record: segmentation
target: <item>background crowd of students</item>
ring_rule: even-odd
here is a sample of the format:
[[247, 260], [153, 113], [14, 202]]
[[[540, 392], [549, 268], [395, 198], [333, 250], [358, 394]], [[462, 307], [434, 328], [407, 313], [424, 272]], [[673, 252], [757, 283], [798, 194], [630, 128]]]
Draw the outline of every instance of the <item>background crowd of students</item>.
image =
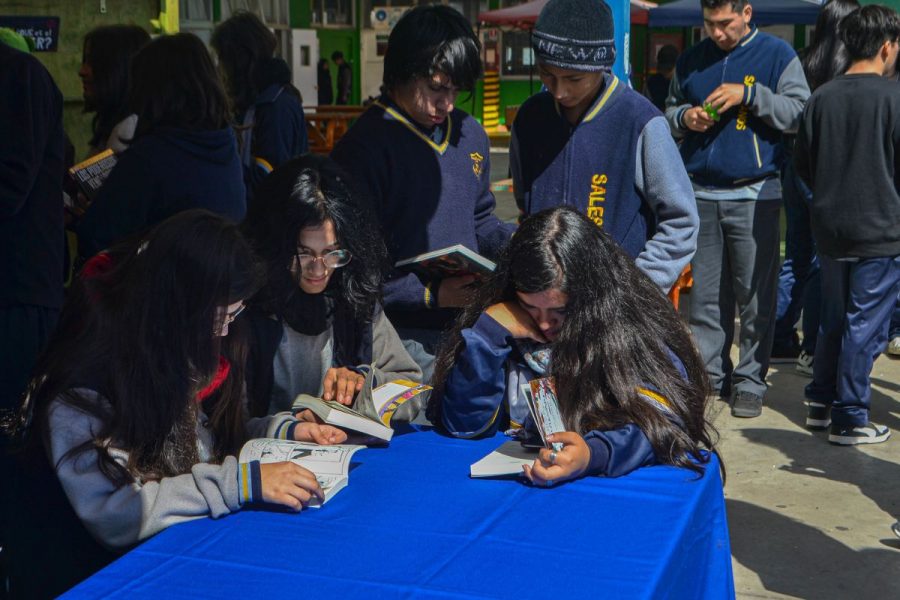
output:
[[[112, 148], [119, 160], [91, 203], [70, 185], [67, 224], [77, 235], [78, 270], [64, 298], [63, 173], [67, 164], [60, 92], [35, 58], [0, 44], [1, 119], [13, 129], [0, 148], [0, 251], [0, 342], [5, 369], [0, 385], [5, 443], [17, 451], [3, 463], [5, 486], [0, 522], [12, 593], [28, 597], [55, 595], [140, 541], [185, 519], [222, 516], [255, 502], [300, 509], [321, 492], [313, 474], [291, 463], [239, 463], [234, 457], [247, 437], [273, 437], [326, 444], [346, 442], [348, 434], [290, 406], [301, 392], [351, 405], [365, 380], [422, 379], [435, 387], [420, 420], [457, 437], [534, 433], [521, 385], [537, 377], [554, 377], [565, 429], [523, 474], [541, 488], [588, 475], [618, 476], [651, 464], [672, 464], [701, 472], [716, 444], [706, 405], [717, 395], [731, 399], [733, 415], [752, 418], [762, 411], [770, 352], [800, 354], [795, 326], [802, 306], [805, 354], [815, 357], [807, 425], [829, 429], [832, 443], [884, 442], [890, 432], [868, 420], [868, 378], [874, 356], [885, 348], [900, 288], [900, 203], [897, 165], [882, 150], [900, 147], [900, 105], [886, 75], [896, 63], [900, 17], [887, 9], [834, 0], [824, 7], [815, 43], [800, 59], [789, 46], [752, 26], [752, 5], [744, 0], [701, 0], [709, 37], [673, 63], [664, 114], [608, 71], [616, 56], [610, 9], [598, 0], [549, 0], [535, 26], [533, 44], [544, 89], [524, 104], [512, 129], [511, 167], [521, 218], [518, 226], [496, 219], [490, 185], [490, 144], [482, 127], [454, 104], [459, 91], [471, 91], [482, 74], [479, 42], [468, 21], [451, 7], [412, 8], [393, 28], [385, 57], [383, 92], [327, 157], [308, 154], [302, 103], [268, 28], [250, 13], [238, 13], [215, 28], [210, 51], [191, 33], [151, 38], [137, 26], [100, 27], [86, 36], [81, 71], [87, 111], [94, 112], [90, 153]], [[395, 269], [395, 261], [460, 243], [498, 262], [493, 275], [431, 278]], [[856, 103], [860, 85], [869, 86], [883, 148], [836, 127], [854, 107], [828, 108], [834, 79]], [[860, 216], [848, 230], [834, 220], [850, 191], [824, 179], [852, 161], [838, 147], [845, 143], [867, 159], [870, 193], [855, 203]], [[690, 262], [696, 279], [687, 324], [664, 295]], [[788, 253], [779, 278], [789, 286], [776, 303], [779, 199], [787, 201]], [[810, 293], [817, 249], [822, 263], [821, 337], [815, 339], [818, 293]], [[730, 362], [735, 304], [740, 315], [739, 363]], [[798, 131], [796, 168], [784, 156], [786, 135]]]

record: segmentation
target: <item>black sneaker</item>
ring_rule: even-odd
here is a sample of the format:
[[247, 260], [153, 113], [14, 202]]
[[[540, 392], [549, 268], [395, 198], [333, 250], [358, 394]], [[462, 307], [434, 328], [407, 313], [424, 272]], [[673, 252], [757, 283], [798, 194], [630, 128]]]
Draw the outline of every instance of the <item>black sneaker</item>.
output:
[[826, 430], [831, 424], [831, 406], [816, 402], [808, 401], [807, 404], [808, 410], [806, 420], [806, 428], [812, 430]]
[[749, 418], [758, 417], [762, 411], [763, 398], [753, 393], [742, 391], [737, 391], [731, 409], [731, 414], [736, 417], [745, 418]]
[[856, 426], [844, 427], [834, 424], [831, 425], [828, 440], [831, 444], [846, 445], [871, 444], [885, 442], [890, 436], [890, 430], [884, 426], [870, 422], [862, 426]]
[[892, 530], [894, 534], [898, 537], [900, 537], [900, 521], [898, 521], [892, 525]]

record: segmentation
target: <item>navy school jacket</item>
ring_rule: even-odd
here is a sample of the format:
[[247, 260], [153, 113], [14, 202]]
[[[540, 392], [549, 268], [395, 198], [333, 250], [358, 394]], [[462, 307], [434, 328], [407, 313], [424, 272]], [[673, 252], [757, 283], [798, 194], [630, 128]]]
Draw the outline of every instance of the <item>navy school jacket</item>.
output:
[[[337, 145], [331, 155], [353, 178], [360, 190], [373, 204], [392, 262], [456, 244], [461, 244], [490, 258], [495, 257], [516, 228], [494, 217], [495, 200], [490, 190], [490, 158], [488, 138], [480, 124], [461, 110], [454, 109], [444, 123], [427, 130], [418, 125], [387, 96], [383, 96], [362, 115]], [[384, 288], [384, 307], [392, 323], [399, 327], [444, 328], [455, 312], [436, 308], [437, 282], [420, 280], [416, 275], [395, 271], [387, 278]]]
[[246, 210], [246, 198], [242, 169], [232, 128], [209, 131], [162, 129], [141, 136], [122, 154], [77, 228], [80, 256], [88, 258], [119, 240], [142, 231], [181, 211], [197, 208], [207, 209], [237, 222], [244, 218]]
[[[688, 172], [694, 182], [704, 187], [721, 188], [737, 188], [776, 175], [784, 160], [782, 133], [796, 131], [804, 104], [810, 92], [797, 54], [787, 43], [776, 37], [760, 32], [754, 27], [732, 51], [724, 52], [709, 37], [685, 52], [678, 60], [667, 104], [666, 116], [674, 135], [683, 139], [680, 149]], [[723, 83], [737, 83], [744, 86], [743, 104], [726, 111], [709, 131], [702, 133], [687, 130], [681, 118], [690, 107], [702, 105], [707, 96]]]
[[[441, 401], [441, 419], [443, 427], [455, 437], [470, 438], [491, 435], [499, 430], [523, 425], [530, 421], [527, 406], [518, 400], [518, 385], [537, 377], [515, 353], [506, 329], [486, 314], [482, 314], [472, 328], [463, 330], [464, 347], [447, 379]], [[605, 431], [593, 430], [583, 436], [591, 451], [590, 462], [585, 474], [615, 477], [624, 475], [638, 468], [659, 463], [648, 439], [636, 424], [628, 424], [621, 428]], [[652, 390], [640, 388], [641, 396], [665, 412], [676, 424], [679, 420], [667, 410], [664, 399]], [[687, 375], [681, 362], [672, 353], [672, 359], [685, 379]]]
[[636, 264], [665, 292], [670, 289], [694, 254], [699, 223], [693, 191], [667, 124], [657, 109], [643, 96], [630, 89], [610, 73], [606, 73], [602, 92], [574, 128], [562, 115], [552, 95], [547, 90], [529, 98], [519, 111], [512, 132], [510, 158], [516, 201], [524, 216], [559, 205], [570, 205], [590, 218], [636, 260]]

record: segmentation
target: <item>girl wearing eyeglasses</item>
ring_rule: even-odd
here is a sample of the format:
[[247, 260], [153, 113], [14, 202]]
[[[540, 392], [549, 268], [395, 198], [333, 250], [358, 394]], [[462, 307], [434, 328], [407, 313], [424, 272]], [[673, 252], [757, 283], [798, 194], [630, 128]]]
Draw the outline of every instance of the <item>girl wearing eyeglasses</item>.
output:
[[406, 350], [380, 306], [382, 277], [387, 255], [375, 221], [350, 188], [346, 176], [335, 163], [326, 157], [307, 155], [282, 165], [260, 184], [242, 229], [266, 265], [266, 285], [251, 300], [248, 314], [254, 335], [247, 378], [252, 415], [289, 410], [297, 394], [305, 393], [350, 405], [363, 384], [367, 370], [375, 366], [377, 384], [396, 379], [421, 381], [421, 371]]
[[[347, 434], [331, 426], [299, 421], [290, 413], [247, 420], [243, 392], [244, 323], [236, 319], [244, 301], [258, 289], [262, 270], [235, 225], [207, 211], [185, 211], [161, 224], [144, 239], [113, 247], [104, 261], [74, 283], [50, 346], [38, 367], [30, 395], [34, 427], [17, 473], [1, 484], [15, 501], [14, 533], [4, 548], [16, 576], [14, 597], [53, 597], [123, 551], [173, 524], [201, 517], [221, 517], [260, 500], [298, 510], [321, 491], [314, 474], [290, 462], [239, 464], [235, 457], [247, 438], [270, 437], [327, 444], [344, 442]], [[25, 411], [19, 423], [28, 423]]]

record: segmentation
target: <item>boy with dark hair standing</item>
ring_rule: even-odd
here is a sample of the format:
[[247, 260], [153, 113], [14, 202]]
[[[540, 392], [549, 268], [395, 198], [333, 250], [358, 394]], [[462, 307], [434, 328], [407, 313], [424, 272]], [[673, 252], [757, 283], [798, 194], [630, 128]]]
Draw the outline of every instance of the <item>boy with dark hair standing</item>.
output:
[[[515, 226], [500, 222], [494, 215], [495, 201], [490, 189], [489, 141], [480, 123], [453, 105], [460, 90], [472, 91], [482, 72], [479, 43], [468, 21], [457, 11], [444, 5], [419, 6], [405, 13], [392, 30], [384, 63], [384, 93], [357, 121], [336, 146], [331, 156], [354, 177], [362, 191], [371, 198], [392, 262], [458, 244], [493, 258], [510, 237]], [[424, 346], [428, 357], [409, 349], [428, 377], [435, 348], [445, 327], [451, 323], [468, 298], [474, 278], [468, 275], [433, 280], [394, 270], [385, 281], [383, 301], [387, 315], [404, 340], [416, 340]]]
[[[751, 24], [752, 8], [748, 0], [699, 0], [702, 6], [704, 25], [709, 37], [683, 53], [677, 63], [665, 112], [674, 136], [682, 139], [681, 154], [693, 184], [700, 221], [697, 250], [692, 262], [693, 285], [688, 319], [712, 383], [712, 392], [732, 400], [732, 416], [755, 417], [761, 414], [774, 329], [776, 280], [778, 271], [781, 195], [779, 173], [784, 159], [782, 133], [796, 129], [809, 89], [797, 54], [785, 41], [760, 32]], [[729, 355], [734, 329], [735, 303], [740, 311], [739, 363], [733, 366]]]
[[900, 17], [892, 9], [870, 4], [842, 19], [840, 34], [852, 62], [847, 72], [816, 90], [804, 111], [796, 145], [795, 164], [798, 174], [812, 187], [811, 222], [821, 262], [823, 306], [814, 364], [813, 381], [805, 388], [808, 401], [807, 426], [812, 429], [830, 428], [828, 440], [834, 444], [847, 445], [884, 442], [891, 435], [888, 428], [869, 421], [870, 375], [874, 360], [886, 345], [890, 320], [900, 288], [900, 97], [896, 83], [883, 77], [897, 57], [900, 34]]
[[613, 19], [609, 6], [601, 0], [550, 0], [540, 13], [531, 39], [540, 77], [547, 89], [527, 99], [517, 114], [510, 145], [510, 163], [516, 200], [524, 217], [558, 205], [568, 205], [588, 216], [626, 251], [664, 293], [668, 292], [692, 257], [696, 246], [698, 219], [690, 183], [665, 119], [649, 100], [618, 80], [610, 71], [616, 56]]

